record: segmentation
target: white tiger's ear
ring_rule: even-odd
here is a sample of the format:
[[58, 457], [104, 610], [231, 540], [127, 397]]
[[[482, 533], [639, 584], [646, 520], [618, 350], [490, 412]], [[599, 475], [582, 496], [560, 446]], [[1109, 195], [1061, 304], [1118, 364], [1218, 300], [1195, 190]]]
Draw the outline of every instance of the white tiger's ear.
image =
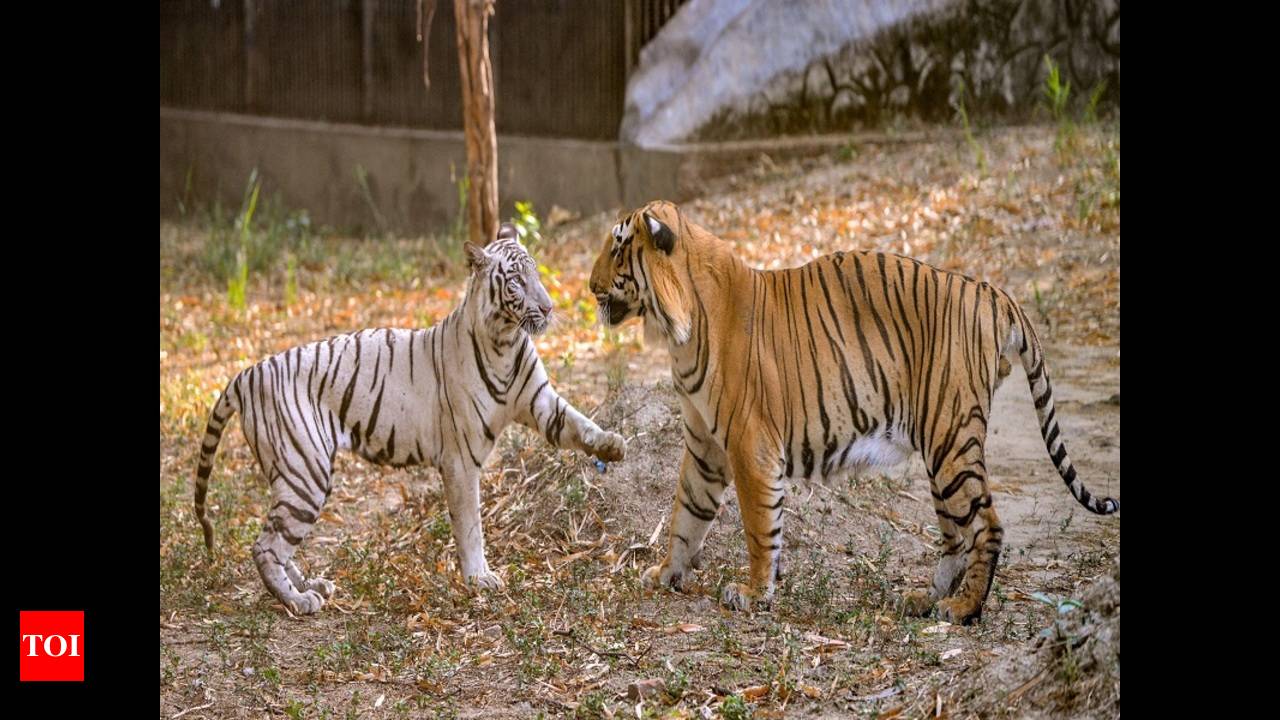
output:
[[490, 263], [490, 259], [483, 248], [468, 241], [464, 242], [464, 248], [468, 269], [473, 272], [482, 270], [488, 267]]
[[656, 248], [669, 255], [673, 251], [675, 242], [675, 236], [671, 229], [648, 213], [644, 213], [644, 216], [650, 236]]
[[500, 226], [497, 232], [497, 239], [500, 240], [508, 239], [517, 240], [519, 239], [519, 234], [518, 230], [514, 224], [509, 222], [503, 222]]

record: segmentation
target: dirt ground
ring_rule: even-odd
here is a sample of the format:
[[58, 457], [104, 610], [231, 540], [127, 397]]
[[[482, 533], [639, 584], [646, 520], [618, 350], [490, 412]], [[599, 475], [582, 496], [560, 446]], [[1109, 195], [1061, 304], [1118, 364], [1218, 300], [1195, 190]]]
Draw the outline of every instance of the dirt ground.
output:
[[[238, 430], [225, 434], [210, 488], [218, 549], [207, 559], [191, 507], [191, 485], [202, 423], [216, 391], [244, 364], [307, 339], [366, 326], [416, 324], [448, 311], [462, 285], [456, 275], [431, 282], [379, 280], [345, 286], [327, 281], [324, 267], [301, 283], [294, 303], [278, 301], [278, 282], [253, 286], [247, 310], [231, 311], [219, 285], [190, 268], [206, 229], [161, 223], [160, 717], [784, 717], [1119, 717], [1119, 515], [1095, 517], [1075, 503], [1047, 457], [1021, 367], [997, 391], [987, 455], [996, 509], [1005, 527], [1005, 548], [981, 624], [961, 628], [894, 612], [894, 597], [931, 579], [940, 540], [920, 459], [887, 472], [793, 484], [784, 522], [784, 583], [769, 611], [733, 614], [714, 601], [723, 583], [746, 578], [747, 555], [735, 501], [730, 499], [707, 540], [704, 564], [684, 594], [639, 589], [639, 572], [660, 558], [682, 449], [679, 410], [662, 349], [643, 347], [633, 326], [613, 335], [578, 317], [590, 308], [583, 282], [613, 215], [599, 215], [545, 227], [540, 259], [555, 271], [548, 281], [567, 318], [537, 344], [562, 395], [628, 440], [628, 458], [599, 474], [581, 455], [551, 450], [532, 431], [510, 428], [486, 468], [483, 511], [490, 564], [507, 580], [505, 591], [473, 596], [462, 590], [438, 476], [433, 470], [384, 470], [352, 458], [339, 458], [330, 505], [298, 556], [305, 570], [335, 580], [339, 594], [315, 617], [293, 618], [266, 592], [248, 555], [267, 505], [267, 492]], [[1015, 128], [981, 136], [982, 163], [963, 142], [855, 146], [829, 157], [778, 163], [764, 156], [752, 171], [720, 180], [685, 211], [738, 246], [758, 266], [790, 266], [836, 248], [879, 247], [993, 281], [1013, 291], [1042, 330], [1062, 429], [1074, 463], [1091, 491], [1120, 498], [1119, 128], [1088, 128], [1064, 146], [1052, 128]]]

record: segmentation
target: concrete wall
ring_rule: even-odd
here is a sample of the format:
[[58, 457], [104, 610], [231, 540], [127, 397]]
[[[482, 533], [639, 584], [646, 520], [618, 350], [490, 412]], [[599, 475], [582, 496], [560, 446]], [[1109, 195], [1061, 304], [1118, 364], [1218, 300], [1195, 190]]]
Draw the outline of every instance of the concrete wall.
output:
[[[462, 133], [358, 126], [165, 109], [160, 110], [160, 216], [174, 217], [184, 196], [189, 206], [220, 200], [225, 208], [239, 208], [250, 172], [257, 167], [264, 197], [277, 196], [288, 210], [306, 209], [313, 222], [358, 234], [383, 229], [406, 235], [436, 234], [448, 230], [459, 207], [455, 180], [465, 173], [465, 148]], [[514, 200], [531, 200], [544, 218], [554, 204], [582, 215], [635, 207], [656, 198], [682, 202], [702, 194], [707, 180], [748, 170], [765, 154], [774, 160], [832, 152], [849, 141], [880, 143], [910, 141], [920, 134], [893, 137], [869, 133], [657, 146], [649, 148], [615, 142], [499, 137], [500, 215], [505, 219], [514, 213]], [[366, 199], [356, 176], [357, 165], [365, 169], [370, 200]]]
[[[180, 201], [211, 203], [217, 197], [227, 207], [238, 208], [251, 170], [258, 168], [264, 198], [278, 193], [286, 208], [307, 210], [313, 221], [357, 232], [386, 228], [402, 234], [426, 234], [443, 231], [452, 222], [459, 206], [456, 181], [465, 175], [465, 143], [460, 132], [383, 128], [165, 109], [160, 110], [160, 216], [175, 216]], [[656, 197], [678, 197], [676, 179], [681, 159], [678, 151], [624, 151], [618, 143], [500, 136], [498, 144], [501, 217], [514, 213], [514, 200], [530, 200], [543, 216], [555, 205], [586, 214], [637, 204]], [[364, 169], [369, 199], [357, 179], [357, 166]]]

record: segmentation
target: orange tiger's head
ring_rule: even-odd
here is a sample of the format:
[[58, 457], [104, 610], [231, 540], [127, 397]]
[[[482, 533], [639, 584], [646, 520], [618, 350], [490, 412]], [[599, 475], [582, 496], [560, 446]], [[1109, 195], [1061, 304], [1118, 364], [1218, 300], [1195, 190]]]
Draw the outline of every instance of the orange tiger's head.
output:
[[606, 325], [615, 326], [633, 317], [643, 317], [647, 337], [659, 333], [681, 345], [688, 341], [690, 332], [690, 290], [685, 271], [691, 249], [686, 231], [689, 226], [673, 203], [656, 201], [622, 217], [610, 232], [594, 265], [590, 280], [590, 288], [598, 303], [598, 315]]

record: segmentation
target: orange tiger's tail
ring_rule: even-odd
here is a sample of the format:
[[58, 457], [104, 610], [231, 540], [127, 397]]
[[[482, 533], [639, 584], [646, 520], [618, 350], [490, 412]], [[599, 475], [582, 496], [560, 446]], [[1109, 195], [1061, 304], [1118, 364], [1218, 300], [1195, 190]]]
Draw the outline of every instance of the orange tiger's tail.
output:
[[1041, 426], [1041, 432], [1048, 452], [1059, 474], [1076, 500], [1085, 508], [1096, 514], [1111, 514], [1119, 510], [1119, 501], [1109, 497], [1100, 498], [1090, 493], [1079, 478], [1069, 458], [1055, 414], [1053, 395], [1042, 347], [1033, 327], [1019, 306], [1010, 299], [1014, 316], [1014, 328], [1021, 337], [1013, 338], [1022, 344], [1018, 350], [1023, 367], [1026, 372], [1031, 393]]

